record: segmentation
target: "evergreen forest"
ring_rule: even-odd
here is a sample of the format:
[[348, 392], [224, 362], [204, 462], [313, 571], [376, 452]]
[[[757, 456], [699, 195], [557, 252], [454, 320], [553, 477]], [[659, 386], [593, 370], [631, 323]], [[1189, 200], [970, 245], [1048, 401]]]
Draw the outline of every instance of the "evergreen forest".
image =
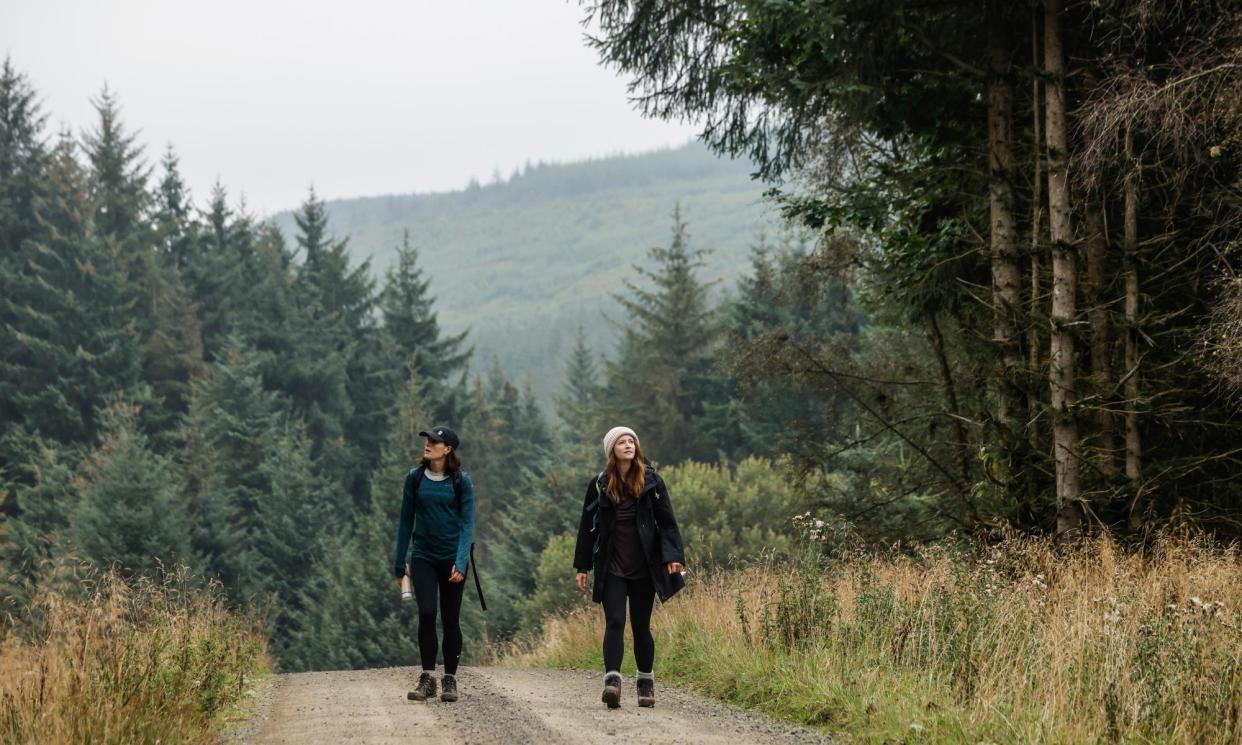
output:
[[585, 602], [572, 591], [572, 539], [587, 482], [602, 467], [601, 436], [613, 424], [629, 424], [670, 487], [693, 572], [793, 556], [806, 520], [828, 531], [825, 556], [842, 547], [1046, 536], [1064, 544], [1106, 534], [1139, 549], [1174, 531], [1227, 544], [1241, 533], [1242, 284], [1239, 280], [1242, 10], [1232, 3], [1078, 2], [674, 2], [584, 2], [601, 62], [623, 74], [646, 115], [701, 120], [703, 146], [582, 164], [537, 165], [458, 193], [324, 202], [312, 190], [297, 210], [267, 220], [251, 214], [220, 185], [208, 195], [189, 195], [174, 150], [148, 152], [123, 114], [120, 93], [103, 89], [84, 132], [52, 132], [20, 59], [0, 68], [0, 588], [9, 620], [21, 616], [38, 587], [72, 588], [88, 565], [155, 577], [180, 564], [266, 616], [272, 651], [283, 671], [406, 665], [415, 658], [412, 612], [395, 591], [389, 569], [402, 479], [422, 447], [418, 432], [435, 421], [455, 427], [478, 498], [477, 558], [489, 611], [465, 598], [468, 657], [496, 642], [535, 635], [550, 614]]

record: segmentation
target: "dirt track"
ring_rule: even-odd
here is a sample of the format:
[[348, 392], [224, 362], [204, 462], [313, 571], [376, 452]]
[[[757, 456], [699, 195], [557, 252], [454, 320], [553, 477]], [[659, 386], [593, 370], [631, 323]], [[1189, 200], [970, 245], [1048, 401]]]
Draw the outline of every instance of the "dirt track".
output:
[[830, 741], [817, 733], [748, 714], [730, 707], [658, 685], [655, 709], [637, 707], [631, 680], [627, 680], [621, 709], [609, 711], [599, 700], [601, 676], [584, 672], [494, 668], [463, 668], [459, 675], [460, 700], [454, 704], [407, 702], [405, 694], [414, 684], [416, 672], [412, 667], [372, 670], [277, 675], [263, 695], [255, 716], [228, 739], [235, 742], [271, 744], [332, 745], [338, 743], [411, 744], [434, 743], [504, 744], [531, 743], [814, 743]]

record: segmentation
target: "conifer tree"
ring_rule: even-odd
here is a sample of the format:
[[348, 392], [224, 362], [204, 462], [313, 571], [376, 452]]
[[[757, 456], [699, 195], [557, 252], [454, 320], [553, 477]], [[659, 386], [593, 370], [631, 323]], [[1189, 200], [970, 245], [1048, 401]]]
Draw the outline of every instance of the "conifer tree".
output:
[[594, 353], [587, 344], [583, 328], [579, 325], [574, 347], [566, 364], [564, 390], [563, 395], [556, 400], [556, 411], [563, 427], [565, 443], [571, 446], [590, 438], [602, 425], [598, 410], [602, 393], [599, 380], [600, 370]]
[[114, 255], [122, 275], [125, 296], [141, 346], [144, 377], [151, 386], [154, 398], [142, 409], [148, 428], [171, 431], [173, 419], [183, 413], [188, 402], [190, 380], [201, 373], [202, 348], [190, 296], [177, 271], [161, 259], [157, 201], [146, 189], [150, 173], [135, 134], [128, 132], [122, 120], [118, 98], [107, 87], [93, 102], [98, 118], [95, 128], [85, 135], [83, 144], [89, 167], [88, 186], [92, 224], [105, 248]]
[[33, 209], [35, 201], [42, 188], [43, 172], [48, 155], [43, 132], [46, 117], [41, 110], [34, 90], [27, 77], [15, 69], [7, 56], [0, 68], [0, 265], [7, 273], [10, 269], [9, 261], [17, 252], [20, 246], [38, 231]]
[[673, 236], [668, 248], [652, 248], [648, 253], [656, 268], [634, 267], [652, 286], [648, 288], [626, 282], [629, 295], [615, 297], [629, 314], [616, 360], [607, 363], [607, 407], [615, 421], [627, 420], [640, 434], [646, 456], [659, 463], [672, 463], [690, 458], [704, 460], [716, 455], [699, 426], [708, 403], [721, 397], [720, 382], [712, 370], [713, 345], [718, 335], [707, 293], [709, 286], [695, 276], [707, 251], [689, 249], [686, 226], [677, 207], [674, 212]]
[[385, 283], [379, 299], [379, 308], [382, 315], [385, 340], [390, 347], [392, 356], [403, 366], [408, 359], [414, 359], [414, 369], [424, 382], [442, 382], [465, 368], [472, 350], [463, 348], [468, 331], [452, 336], [442, 336], [434, 306], [434, 299], [429, 293], [430, 280], [424, 278], [422, 269], [418, 264], [418, 251], [411, 245], [408, 229], [403, 236], [402, 246], [398, 247], [396, 260], [385, 273]]
[[150, 197], [145, 187], [150, 172], [145, 164], [141, 147], [136, 144], [138, 134], [128, 132], [121, 120], [119, 98], [106, 86], [99, 97], [92, 100], [98, 119], [95, 128], [84, 136], [83, 146], [90, 168], [89, 193], [94, 208], [93, 217], [96, 229], [101, 236], [120, 243], [136, 239], [145, 226], [144, 217], [149, 205]]
[[271, 635], [277, 655], [282, 661], [295, 658], [297, 636], [305, 623], [306, 611], [322, 602], [309, 584], [316, 567], [307, 557], [322, 556], [336, 534], [345, 532], [351, 520], [332, 508], [332, 487], [319, 474], [310, 454], [310, 445], [299, 425], [287, 425], [275, 433], [259, 470], [265, 489], [256, 506], [252, 531], [242, 546], [237, 597], [258, 601], [270, 607]]
[[416, 657], [415, 638], [410, 632], [414, 614], [411, 604], [402, 602], [393, 580], [391, 560], [400, 513], [405, 474], [416, 464], [424, 442], [418, 433], [426, 427], [429, 407], [422, 397], [424, 389], [413, 370], [393, 403], [396, 413], [380, 466], [370, 480], [370, 500], [352, 530], [331, 539], [316, 567], [308, 590], [316, 598], [296, 636], [298, 669], [342, 669], [410, 664]]
[[60, 443], [89, 443], [96, 438], [95, 409], [112, 394], [135, 391], [140, 376], [140, 352], [126, 303], [123, 278], [112, 254], [89, 229], [91, 223], [85, 176], [74, 157], [74, 144], [63, 137], [49, 160], [44, 194], [32, 206], [43, 231], [38, 239], [27, 240], [18, 250], [20, 270], [6, 278], [6, 294], [0, 301], [7, 322], [0, 329], [0, 414], [6, 428], [19, 427]]
[[375, 420], [383, 414], [383, 404], [374, 400], [375, 343], [373, 280], [369, 277], [369, 261], [351, 269], [346, 241], [329, 237], [326, 207], [312, 192], [295, 217], [298, 228], [297, 244], [304, 260], [297, 273], [293, 298], [297, 311], [290, 328], [292, 357], [285, 366], [280, 387], [288, 393], [307, 424], [317, 457], [360, 507], [365, 502], [366, 480], [380, 450], [383, 429]]
[[243, 587], [248, 570], [245, 552], [260, 531], [259, 516], [260, 504], [270, 494], [271, 484], [263, 470], [277, 439], [282, 406], [276, 394], [263, 389], [259, 358], [236, 340], [211, 367], [207, 377], [196, 384], [184, 435], [186, 472], [196, 529], [194, 538], [197, 549], [209, 558], [208, 569], [233, 591]]
[[153, 574], [161, 564], [170, 568], [179, 564], [194, 566], [198, 564], [191, 550], [190, 521], [180, 471], [172, 460], [153, 451], [146, 436], [139, 430], [137, 406], [117, 400], [102, 412], [104, 431], [102, 441], [86, 460], [81, 473], [81, 498], [70, 514], [69, 538], [72, 550], [100, 566], [116, 565], [127, 571]]

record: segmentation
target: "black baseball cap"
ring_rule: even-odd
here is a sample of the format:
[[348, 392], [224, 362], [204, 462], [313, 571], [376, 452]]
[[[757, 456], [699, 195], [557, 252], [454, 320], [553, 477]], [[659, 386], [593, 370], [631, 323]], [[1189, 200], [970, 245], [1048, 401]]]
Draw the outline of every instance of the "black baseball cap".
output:
[[459, 447], [460, 440], [457, 434], [451, 428], [441, 425], [433, 426], [430, 431], [423, 431], [418, 434], [435, 442], [440, 442], [449, 446], [455, 449]]

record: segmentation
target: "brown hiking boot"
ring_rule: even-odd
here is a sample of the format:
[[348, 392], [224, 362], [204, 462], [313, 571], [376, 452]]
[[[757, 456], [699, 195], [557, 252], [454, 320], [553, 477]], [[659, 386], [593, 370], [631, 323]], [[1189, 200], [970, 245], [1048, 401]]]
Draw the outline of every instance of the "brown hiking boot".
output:
[[637, 681], [637, 689], [638, 705], [641, 707], [653, 708], [655, 704], [654, 685], [654, 680], [647, 678], [639, 678]]
[[407, 699], [415, 701], [424, 701], [435, 696], [437, 688], [436, 681], [433, 675], [428, 672], [423, 672], [420, 676], [418, 683], [415, 689], [407, 693]]
[[603, 694], [601, 700], [611, 709], [620, 708], [621, 687], [621, 676], [615, 674], [606, 676]]
[[454, 702], [458, 700], [458, 696], [455, 675], [451, 675], [445, 674], [442, 679], [442, 691], [440, 695], [441, 702]]

